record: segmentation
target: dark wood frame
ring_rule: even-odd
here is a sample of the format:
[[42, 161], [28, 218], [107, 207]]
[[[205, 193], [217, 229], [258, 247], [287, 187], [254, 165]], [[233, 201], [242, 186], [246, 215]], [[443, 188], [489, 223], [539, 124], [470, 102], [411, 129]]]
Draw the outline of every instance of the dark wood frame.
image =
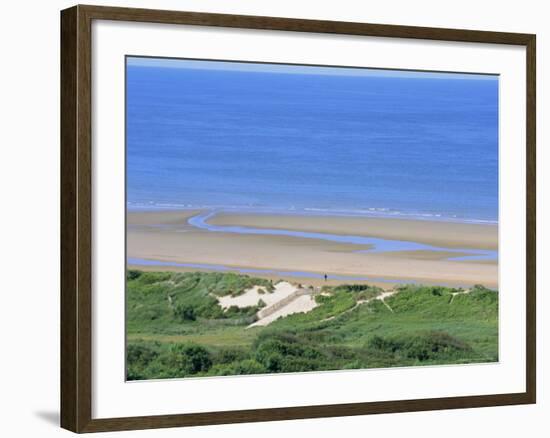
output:
[[[90, 432], [295, 419], [507, 405], [536, 403], [536, 206], [535, 201], [536, 179], [535, 121], [536, 101], [536, 36], [531, 34], [510, 33], [326, 21], [155, 10], [86, 6], [80, 5], [61, 11], [61, 426], [75, 432]], [[526, 326], [526, 392], [518, 393], [312, 406], [120, 418], [92, 419], [92, 321], [91, 254], [92, 239], [91, 196], [92, 159], [91, 152], [91, 24], [93, 20], [112, 20], [306, 32], [516, 45], [525, 46], [527, 55], [526, 70], [527, 77], [526, 98], [527, 201]]]

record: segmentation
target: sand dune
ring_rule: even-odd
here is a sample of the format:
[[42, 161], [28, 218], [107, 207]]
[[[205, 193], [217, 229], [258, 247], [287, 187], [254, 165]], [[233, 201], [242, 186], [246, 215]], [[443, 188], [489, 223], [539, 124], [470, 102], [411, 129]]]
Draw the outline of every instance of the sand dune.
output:
[[274, 284], [274, 291], [272, 292], [260, 293], [259, 290], [264, 288], [260, 286], [255, 286], [247, 290], [243, 294], [236, 296], [226, 296], [218, 297], [218, 302], [222, 308], [226, 309], [232, 306], [236, 306], [240, 308], [248, 307], [257, 305], [261, 299], [266, 305], [268, 307], [287, 297], [299, 289], [296, 286], [284, 281]]
[[248, 328], [259, 326], [266, 326], [278, 319], [278, 318], [297, 313], [306, 313], [314, 309], [318, 305], [314, 298], [310, 293], [293, 298], [290, 302], [286, 303], [275, 311], [261, 318], [254, 323], [248, 326]]
[[285, 281], [281, 281], [274, 285], [274, 291], [261, 293], [260, 290], [264, 288], [260, 286], [254, 286], [238, 296], [226, 296], [218, 297], [218, 302], [222, 308], [227, 309], [232, 306], [236, 306], [242, 308], [257, 305], [261, 299], [266, 305], [257, 314], [259, 319], [248, 327], [265, 326], [281, 317], [296, 313], [307, 312], [316, 307], [317, 303], [312, 295], [312, 291], [303, 289], [295, 285]]

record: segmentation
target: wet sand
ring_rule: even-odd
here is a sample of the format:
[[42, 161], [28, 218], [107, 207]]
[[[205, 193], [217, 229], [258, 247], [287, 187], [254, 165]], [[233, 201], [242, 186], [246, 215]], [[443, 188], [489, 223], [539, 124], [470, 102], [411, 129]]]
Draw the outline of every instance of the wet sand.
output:
[[359, 217], [299, 215], [268, 215], [262, 214], [254, 215], [226, 213], [220, 213], [208, 221], [212, 224], [217, 225], [249, 226], [258, 228], [287, 229], [303, 231], [374, 237], [397, 240], [406, 240], [438, 246], [454, 248], [492, 249], [498, 249], [498, 226], [494, 224], [463, 223], [439, 221]]
[[[192, 263], [280, 271], [276, 274], [249, 274], [274, 279], [285, 279], [310, 285], [340, 284], [348, 281], [330, 279], [331, 275], [358, 277], [370, 277], [375, 280], [358, 281], [390, 287], [392, 282], [412, 282], [466, 286], [479, 283], [491, 287], [498, 287], [498, 267], [496, 261], [451, 261], [448, 257], [462, 254], [440, 251], [410, 251], [375, 253], [357, 253], [356, 251], [369, 249], [369, 245], [358, 245], [286, 236], [262, 235], [247, 235], [201, 230], [187, 224], [187, 218], [197, 215], [197, 211], [131, 212], [127, 216], [128, 232], [128, 257], [174, 263]], [[354, 217], [219, 214], [208, 222], [218, 225], [234, 225], [258, 228], [284, 229], [337, 234], [359, 235], [418, 242], [451, 248], [497, 249], [498, 244], [498, 227], [494, 225]], [[324, 279], [281, 275], [285, 271], [329, 274], [329, 280], [325, 284]], [[190, 271], [196, 268], [130, 265], [137, 269]]]

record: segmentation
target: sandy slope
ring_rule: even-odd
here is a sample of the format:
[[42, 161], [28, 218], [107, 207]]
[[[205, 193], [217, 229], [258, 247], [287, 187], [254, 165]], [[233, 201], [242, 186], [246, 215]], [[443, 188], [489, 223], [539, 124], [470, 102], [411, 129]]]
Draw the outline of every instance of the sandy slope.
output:
[[306, 313], [312, 310], [318, 305], [312, 295], [306, 294], [308, 295], [302, 295], [297, 297], [276, 311], [260, 319], [249, 326], [249, 328], [257, 326], [264, 326], [268, 325], [279, 318], [296, 313]]
[[267, 308], [272, 305], [287, 297], [299, 289], [297, 287], [287, 282], [282, 281], [274, 285], [274, 291], [270, 293], [269, 292], [261, 294], [258, 290], [263, 288], [259, 286], [255, 286], [252, 288], [247, 290], [242, 294], [238, 296], [227, 296], [219, 297], [218, 301], [221, 307], [225, 309], [234, 306], [242, 308], [257, 305], [260, 299], [265, 303]]
[[259, 293], [260, 286], [255, 286], [247, 290], [242, 294], [238, 296], [228, 296], [218, 297], [218, 301], [222, 308], [226, 309], [232, 306], [242, 307], [247, 307], [257, 305], [260, 299], [267, 305], [258, 312], [259, 320], [249, 326], [250, 327], [267, 325], [274, 321], [280, 317], [286, 316], [294, 313], [307, 312], [315, 308], [317, 304], [312, 295], [310, 290], [301, 289], [298, 286], [285, 281], [282, 281], [274, 285], [274, 291], [270, 293]]

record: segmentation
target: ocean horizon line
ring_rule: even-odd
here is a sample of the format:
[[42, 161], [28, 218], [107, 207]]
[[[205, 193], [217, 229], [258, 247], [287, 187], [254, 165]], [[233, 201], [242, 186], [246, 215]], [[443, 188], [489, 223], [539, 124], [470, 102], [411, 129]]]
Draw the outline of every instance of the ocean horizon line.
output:
[[361, 66], [323, 65], [252, 61], [170, 58], [127, 56], [126, 66], [130, 68], [150, 68], [183, 69], [229, 73], [233, 72], [242, 73], [257, 73], [330, 76], [370, 78], [413, 79], [464, 80], [498, 81], [499, 74], [488, 72], [466, 72], [419, 70], [399, 68], [388, 68]]

